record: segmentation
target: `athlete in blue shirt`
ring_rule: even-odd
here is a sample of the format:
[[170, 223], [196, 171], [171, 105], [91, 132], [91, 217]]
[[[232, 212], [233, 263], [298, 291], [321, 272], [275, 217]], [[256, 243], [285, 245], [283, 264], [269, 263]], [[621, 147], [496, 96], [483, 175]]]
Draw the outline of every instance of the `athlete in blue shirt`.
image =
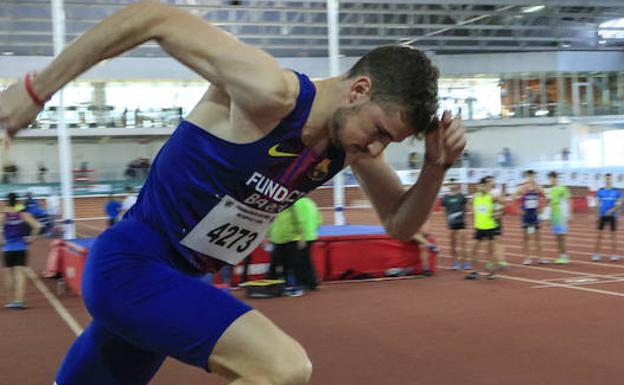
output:
[[[242, 43], [224, 31], [179, 8], [157, 2], [142, 1], [126, 7], [77, 39], [36, 77], [27, 77], [0, 94], [0, 120], [10, 136], [29, 124], [54, 92], [100, 61], [122, 53], [146, 41], [154, 40], [167, 52], [209, 81], [211, 87], [158, 153], [135, 205], [120, 222], [100, 235], [91, 250], [83, 274], [83, 297], [94, 320], [70, 349], [55, 379], [58, 385], [147, 384], [167, 356], [216, 373], [232, 385], [299, 385], [308, 382], [312, 367], [303, 348], [268, 319], [234, 297], [195, 278], [206, 271], [216, 271], [221, 265], [238, 263], [258, 245], [275, 215], [307, 192], [324, 183], [344, 167], [350, 164], [390, 235], [409, 241], [428, 217], [448, 167], [457, 159], [466, 144], [460, 119], [447, 112], [437, 119], [437, 70], [422, 52], [402, 46], [382, 47], [368, 53], [343, 75], [314, 82], [304, 75], [280, 68], [276, 60], [261, 50]], [[416, 184], [407, 190], [381, 154], [389, 142], [399, 142], [412, 135], [425, 138], [426, 160]]]
[[601, 188], [597, 191], [596, 196], [598, 203], [597, 207], [598, 221], [595, 245], [594, 253], [592, 256], [592, 261], [596, 262], [600, 261], [601, 257], [600, 252], [602, 240], [602, 233], [605, 226], [609, 224], [611, 232], [611, 245], [612, 253], [609, 259], [614, 262], [620, 259], [617, 249], [617, 236], [616, 236], [618, 212], [622, 206], [622, 196], [621, 191], [613, 186], [612, 181], [612, 175], [609, 173], [605, 173], [605, 187]]
[[109, 195], [109, 199], [105, 205], [104, 210], [108, 218], [108, 225], [109, 227], [113, 225], [118, 221], [122, 206], [121, 202], [119, 202], [112, 194]]

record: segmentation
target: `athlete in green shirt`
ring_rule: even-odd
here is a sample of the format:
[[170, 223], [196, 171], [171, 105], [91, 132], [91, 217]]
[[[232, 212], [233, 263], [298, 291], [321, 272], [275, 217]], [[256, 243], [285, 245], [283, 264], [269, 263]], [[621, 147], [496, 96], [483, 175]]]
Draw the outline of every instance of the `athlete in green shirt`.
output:
[[566, 236], [568, 229], [568, 223], [571, 218], [570, 200], [571, 196], [570, 190], [565, 186], [558, 185], [558, 176], [556, 172], [552, 171], [548, 175], [552, 186], [549, 192], [549, 199], [551, 224], [553, 233], [557, 239], [559, 252], [559, 256], [554, 263], [561, 264], [565, 264], [569, 263], [569, 257], [566, 246]]

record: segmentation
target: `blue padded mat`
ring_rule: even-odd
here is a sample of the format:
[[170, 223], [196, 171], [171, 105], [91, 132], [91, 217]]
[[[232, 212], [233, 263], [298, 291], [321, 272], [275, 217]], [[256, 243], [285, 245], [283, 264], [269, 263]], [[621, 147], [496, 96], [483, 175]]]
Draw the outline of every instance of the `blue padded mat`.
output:
[[382, 226], [370, 225], [344, 225], [340, 226], [334, 225], [328, 225], [319, 227], [319, 236], [336, 236], [359, 235], [380, 235], [387, 234]]
[[[337, 236], [360, 235], [382, 235], [386, 233], [382, 226], [370, 225], [345, 225], [341, 226], [333, 225], [327, 225], [319, 227], [319, 236]], [[81, 238], [69, 240], [71, 242], [85, 248], [89, 249], [97, 238], [94, 237], [92, 238]]]

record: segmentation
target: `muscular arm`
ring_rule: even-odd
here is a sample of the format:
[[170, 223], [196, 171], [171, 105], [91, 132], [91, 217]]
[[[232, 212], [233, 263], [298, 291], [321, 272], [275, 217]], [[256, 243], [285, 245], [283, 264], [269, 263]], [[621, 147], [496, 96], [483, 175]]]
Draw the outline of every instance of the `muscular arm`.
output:
[[[39, 98], [48, 98], [69, 82], [101, 61], [121, 54], [149, 40], [156, 40], [161, 47], [173, 57], [228, 93], [234, 103], [252, 116], [257, 115], [268, 120], [279, 119], [287, 114], [294, 106], [298, 84], [292, 74], [281, 69], [276, 61], [269, 55], [261, 50], [242, 43], [222, 30], [179, 8], [153, 1], [142, 1], [126, 7], [103, 21], [71, 43], [61, 54], [32, 80], [32, 87]], [[10, 117], [10, 107], [6, 97], [0, 99], [0, 116], [13, 134], [28, 123], [27, 118], [33, 119], [32, 112], [21, 114], [20, 119]], [[37, 106], [22, 94], [22, 100]], [[23, 84], [17, 84], [18, 88], [23, 88]]]
[[358, 178], [363, 189], [371, 201], [380, 218], [388, 234], [396, 238], [406, 241], [410, 240], [426, 221], [434, 204], [445, 175], [445, 170], [439, 166], [428, 163], [422, 168], [417, 182], [407, 190], [402, 185], [396, 173], [380, 156], [376, 158], [365, 158], [353, 164], [352, 168]]
[[399, 178], [394, 170], [386, 163], [381, 155], [374, 157], [368, 156], [362, 157], [352, 164], [352, 168], [358, 178], [363, 189], [371, 201], [379, 216], [388, 234], [404, 241], [409, 241], [412, 237], [421, 227], [427, 219], [434, 204], [445, 176], [447, 165], [452, 164], [463, 151], [466, 143], [460, 117], [452, 120], [450, 112], [445, 112], [440, 120], [439, 127], [427, 135], [425, 141], [426, 152], [424, 165], [421, 171], [417, 182], [407, 190], [403, 187]]

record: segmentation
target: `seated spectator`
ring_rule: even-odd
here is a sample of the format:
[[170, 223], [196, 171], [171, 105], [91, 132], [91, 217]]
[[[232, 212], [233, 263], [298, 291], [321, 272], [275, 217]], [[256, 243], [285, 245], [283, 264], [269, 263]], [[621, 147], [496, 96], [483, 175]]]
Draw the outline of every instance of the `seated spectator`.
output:
[[17, 179], [17, 174], [19, 169], [17, 165], [14, 163], [5, 163], [3, 167], [3, 170], [2, 183], [15, 183]]
[[46, 175], [48, 171], [47, 166], [46, 168], [43, 162], [39, 162], [38, 165], [38, 182], [41, 183], [45, 183], [46, 181]]

